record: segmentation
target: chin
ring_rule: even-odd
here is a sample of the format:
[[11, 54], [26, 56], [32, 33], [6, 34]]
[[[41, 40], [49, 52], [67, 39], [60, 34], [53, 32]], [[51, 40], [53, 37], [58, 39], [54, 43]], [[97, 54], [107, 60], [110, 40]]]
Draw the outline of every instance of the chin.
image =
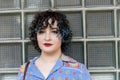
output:
[[46, 50], [42, 52], [49, 54], [52, 54], [58, 52], [55, 50]]
[[54, 51], [50, 50], [45, 50], [42, 52], [50, 54], [54, 53]]
[[43, 52], [44, 53], [50, 54], [55, 53], [60, 51], [60, 49], [55, 47], [51, 47], [47, 48], [45, 47], [41, 49]]

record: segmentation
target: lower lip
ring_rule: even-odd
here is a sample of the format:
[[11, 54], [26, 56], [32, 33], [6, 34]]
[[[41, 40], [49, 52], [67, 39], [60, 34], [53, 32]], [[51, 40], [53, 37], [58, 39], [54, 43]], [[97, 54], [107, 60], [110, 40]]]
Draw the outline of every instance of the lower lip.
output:
[[53, 46], [52, 45], [52, 44], [43, 44], [47, 47]]

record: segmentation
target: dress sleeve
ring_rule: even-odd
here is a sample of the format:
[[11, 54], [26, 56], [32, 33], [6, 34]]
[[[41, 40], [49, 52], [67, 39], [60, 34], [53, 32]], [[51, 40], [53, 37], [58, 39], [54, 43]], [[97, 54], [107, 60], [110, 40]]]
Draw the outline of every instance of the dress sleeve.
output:
[[82, 75], [82, 80], [92, 80], [90, 74], [88, 70], [85, 66], [85, 65], [82, 64], [81, 68], [83, 72]]
[[21, 66], [19, 72], [18, 71], [18, 76], [17, 80], [23, 80], [24, 72], [26, 64], [25, 62], [25, 64]]

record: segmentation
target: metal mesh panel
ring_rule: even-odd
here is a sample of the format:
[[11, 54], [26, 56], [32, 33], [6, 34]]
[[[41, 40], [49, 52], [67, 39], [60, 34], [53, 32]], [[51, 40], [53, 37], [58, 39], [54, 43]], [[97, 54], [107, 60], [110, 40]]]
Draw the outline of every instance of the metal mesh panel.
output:
[[120, 71], [119, 73], [119, 80], [120, 78]]
[[113, 0], [85, 0], [86, 7], [87, 6], [104, 6], [113, 5]]
[[84, 50], [83, 43], [75, 42], [71, 44], [69, 48], [68, 46], [68, 49], [65, 54], [71, 57], [72, 57], [78, 61], [82, 63], [84, 63]]
[[75, 38], [79, 37], [82, 37], [83, 35], [82, 22], [82, 16], [81, 12], [67, 12], [69, 13], [65, 13], [70, 23], [70, 26], [73, 33], [73, 37], [77, 37]]
[[0, 68], [16, 68], [20, 66], [22, 62], [21, 57], [21, 52], [22, 54], [21, 48], [21, 44], [0, 44], [0, 65], [1, 63]]
[[33, 19], [34, 13], [29, 13], [25, 15], [25, 37], [28, 38], [29, 36], [29, 27], [31, 23], [31, 22]]
[[50, 0], [25, 0], [25, 6], [24, 4], [25, 8], [50, 8]]
[[120, 5], [120, 0], [116, 0], [118, 5]]
[[113, 18], [114, 20], [113, 16], [113, 12], [111, 11], [97, 11], [99, 12], [95, 11], [96, 12], [92, 11], [94, 12], [88, 12], [87, 15], [87, 22], [86, 20], [87, 28], [87, 37], [100, 36], [114, 36], [114, 23]]
[[0, 14], [0, 38], [20, 38], [21, 34], [20, 36], [21, 29], [20, 26], [21, 28], [20, 23], [20, 15], [18, 14]]
[[105, 68], [109, 69], [107, 68], [113, 69], [115, 66], [115, 51], [114, 47], [115, 47], [113, 42], [89, 42], [87, 45], [87, 53], [88, 57], [87, 55], [88, 59], [88, 65], [90, 69], [94, 68], [95, 69], [99, 68], [97, 69], [101, 68], [99, 69], [105, 69], [103, 68], [107, 69]]
[[119, 56], [118, 55], [119, 62], [118, 60], [119, 63], [118, 64], [120, 69], [120, 40], [118, 44], [118, 48]]
[[40, 53], [36, 50], [32, 44], [28, 43], [26, 45], [26, 49], [25, 47], [26, 51], [26, 61], [30, 61], [29, 60], [34, 58], [35, 57], [40, 55]]
[[17, 80], [17, 74], [0, 74], [0, 80]]
[[95, 73], [97, 74], [91, 74], [91, 76], [92, 80], [117, 80], [115, 78], [115, 74], [113, 73], [97, 73], [99, 74]]
[[120, 38], [120, 9], [118, 12], [118, 35]]
[[76, 7], [81, 6], [82, 0], [55, 0], [55, 7]]
[[11, 8], [16, 8], [14, 9], [20, 8], [20, 0], [0, 0], [0, 9], [3, 9], [8, 8], [6, 9]]

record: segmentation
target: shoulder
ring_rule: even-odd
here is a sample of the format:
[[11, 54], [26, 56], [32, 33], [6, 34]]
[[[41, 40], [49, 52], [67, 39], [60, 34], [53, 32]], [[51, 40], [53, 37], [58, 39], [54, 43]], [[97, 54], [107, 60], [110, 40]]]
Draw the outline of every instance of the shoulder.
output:
[[35, 62], [35, 60], [39, 57], [36, 57], [32, 59], [22, 65], [21, 65], [20, 69], [20, 73], [23, 73], [24, 72], [27, 65], [28, 65], [29, 68], [29, 64], [30, 65]]
[[86, 69], [85, 65], [70, 57], [65, 55], [61, 55], [63, 56], [61, 58], [63, 62], [65, 67], [67, 67], [78, 70], [84, 71], [85, 67]]
[[85, 65], [72, 58], [68, 56], [62, 55], [62, 60], [64, 64], [64, 68], [68, 70], [68, 69], [72, 71], [72, 72], [77, 74], [78, 76], [77, 80], [78, 79], [82, 80], [80, 79], [85, 80], [91, 80], [90, 74], [88, 70]]
[[26, 65], [27, 65], [27, 62], [25, 63], [22, 65], [21, 64], [20, 71], [18, 72], [23, 73], [24, 73]]

